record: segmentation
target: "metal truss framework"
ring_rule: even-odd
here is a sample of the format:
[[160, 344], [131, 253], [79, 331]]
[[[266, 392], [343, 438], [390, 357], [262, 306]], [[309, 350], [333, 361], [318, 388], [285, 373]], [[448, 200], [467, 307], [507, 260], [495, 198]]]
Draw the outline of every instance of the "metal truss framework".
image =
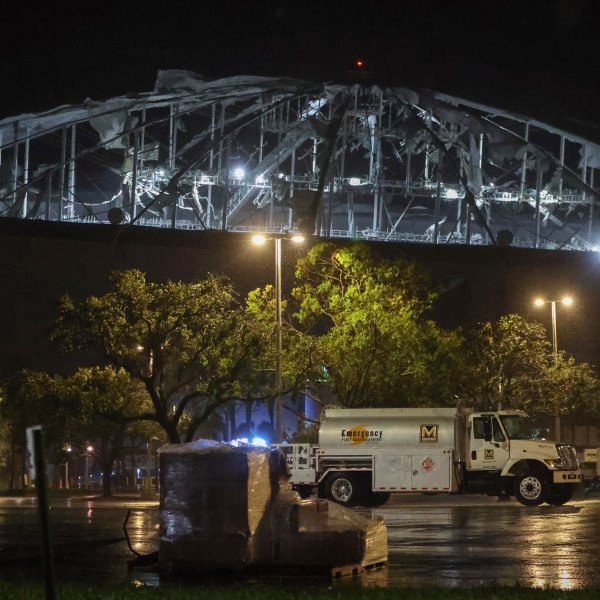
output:
[[594, 187], [595, 170], [600, 166], [600, 145], [533, 119], [433, 91], [393, 87], [323, 84], [287, 79], [244, 76], [208, 81], [188, 71], [161, 71], [154, 92], [73, 106], [65, 106], [40, 114], [27, 114], [0, 120], [0, 212], [1, 216], [76, 222], [124, 223], [170, 228], [276, 232], [305, 230], [318, 236], [436, 243], [511, 244], [540, 248], [596, 250], [599, 231], [593, 214], [600, 195]]

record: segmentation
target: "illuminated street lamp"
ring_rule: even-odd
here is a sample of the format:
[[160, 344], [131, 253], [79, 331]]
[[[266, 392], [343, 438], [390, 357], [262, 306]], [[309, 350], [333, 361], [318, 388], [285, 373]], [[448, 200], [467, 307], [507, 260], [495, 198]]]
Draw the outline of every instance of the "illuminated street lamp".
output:
[[85, 489], [89, 489], [89, 460], [90, 456], [94, 449], [93, 446], [89, 445], [86, 447], [85, 462]]
[[536, 306], [540, 307], [545, 304], [551, 304], [552, 328], [553, 356], [555, 367], [558, 361], [557, 331], [556, 320], [556, 303], [560, 302], [569, 307], [573, 302], [572, 297], [566, 296], [559, 300], [545, 300], [541, 298], [537, 298], [534, 302]]
[[282, 239], [290, 240], [295, 243], [303, 243], [304, 237], [296, 234], [292, 235], [288, 234], [273, 234], [268, 237], [262, 234], [258, 234], [253, 236], [252, 240], [254, 244], [260, 245], [269, 240], [274, 240], [275, 244], [275, 288], [276, 310], [276, 321], [277, 325], [276, 336], [276, 363], [275, 367], [276, 377], [275, 427], [276, 442], [283, 442], [283, 412], [282, 389], [282, 367], [281, 363], [282, 343], [281, 285], [282, 255]]
[[72, 452], [72, 448], [70, 444], [66, 444], [63, 446], [63, 450], [65, 454], [65, 489], [69, 489], [69, 460], [70, 456], [68, 455]]
[[[542, 298], [538, 298], [533, 302], [536, 306], [540, 307], [547, 303], [551, 304], [552, 326], [552, 336], [553, 358], [555, 367], [558, 363], [557, 327], [556, 322], [556, 303], [560, 302], [566, 306], [570, 306], [573, 302], [572, 297], [566, 296], [559, 300], [545, 300]], [[558, 406], [556, 404], [555, 413], [555, 431], [556, 441], [560, 441], [561, 434], [560, 413]]]

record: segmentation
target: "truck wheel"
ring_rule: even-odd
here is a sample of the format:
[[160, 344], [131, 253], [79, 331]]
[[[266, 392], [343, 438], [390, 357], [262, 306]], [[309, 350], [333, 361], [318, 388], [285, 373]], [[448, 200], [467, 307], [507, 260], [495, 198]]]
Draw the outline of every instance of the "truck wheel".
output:
[[550, 490], [550, 491], [546, 500], [547, 503], [553, 506], [560, 506], [564, 504], [569, 501], [572, 497], [574, 490], [574, 486], [566, 484], [559, 485], [553, 485]]
[[364, 505], [368, 507], [379, 507], [384, 505], [389, 499], [391, 495], [389, 492], [374, 492], [372, 490], [364, 501]]
[[329, 475], [325, 485], [325, 494], [328, 499], [344, 506], [355, 506], [359, 503], [361, 495], [357, 479], [353, 474], [341, 473]]
[[296, 489], [296, 490], [299, 495], [301, 499], [306, 499], [310, 497], [312, 493], [312, 486], [308, 485], [298, 485]]
[[537, 506], [544, 502], [548, 493], [548, 486], [541, 475], [533, 472], [529, 472], [522, 475], [517, 478], [515, 483], [514, 494], [517, 500], [522, 504], [528, 506]]

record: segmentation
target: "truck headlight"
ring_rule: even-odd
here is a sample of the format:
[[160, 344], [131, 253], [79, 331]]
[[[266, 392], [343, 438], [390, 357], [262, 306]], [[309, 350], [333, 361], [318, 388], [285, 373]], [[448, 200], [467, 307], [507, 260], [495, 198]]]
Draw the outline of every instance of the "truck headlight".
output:
[[561, 460], [559, 459], [545, 459], [545, 463], [551, 468], [558, 468], [556, 469], [562, 468], [563, 465]]

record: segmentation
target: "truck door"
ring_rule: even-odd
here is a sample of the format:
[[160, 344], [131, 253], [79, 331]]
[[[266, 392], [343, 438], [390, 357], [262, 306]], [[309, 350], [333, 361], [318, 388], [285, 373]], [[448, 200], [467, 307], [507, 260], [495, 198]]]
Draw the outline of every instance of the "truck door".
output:
[[470, 444], [467, 460], [467, 466], [469, 470], [502, 470], [509, 457], [509, 443], [496, 416], [492, 415], [482, 415], [480, 416], [473, 416], [470, 425], [470, 436], [469, 440]]

